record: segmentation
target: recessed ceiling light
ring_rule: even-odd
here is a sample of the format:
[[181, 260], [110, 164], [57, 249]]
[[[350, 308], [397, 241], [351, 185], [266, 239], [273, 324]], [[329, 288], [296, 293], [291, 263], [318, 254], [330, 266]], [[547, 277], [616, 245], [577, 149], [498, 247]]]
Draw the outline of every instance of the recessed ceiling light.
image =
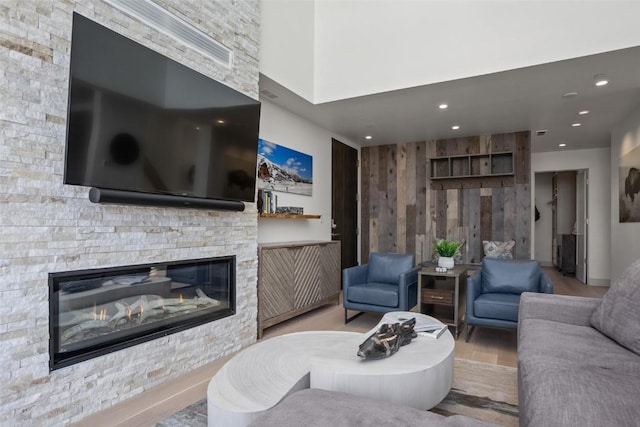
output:
[[578, 127], [581, 126], [581, 123], [574, 123], [570, 126], [574, 127]]
[[370, 140], [372, 139], [372, 136], [371, 135], [367, 135], [366, 134], [365, 139]]
[[582, 110], [577, 113], [580, 115], [584, 115], [589, 114], [590, 111], [588, 110]]
[[594, 76], [594, 82], [595, 86], [604, 86], [608, 84], [609, 82], [607, 78], [603, 75], [601, 74], [597, 74], [599, 75]]
[[440, 109], [446, 109], [448, 108], [448, 104], [444, 103], [441, 104], [437, 107]]
[[560, 142], [559, 147], [564, 147], [568, 144], [564, 143], [561, 143]]
[[454, 125], [450, 128], [453, 130], [457, 130], [460, 129], [460, 126], [458, 125]]
[[219, 124], [223, 124], [226, 122], [222, 119], [218, 119], [216, 122]]
[[562, 96], [566, 98], [574, 97], [578, 95], [578, 93], [576, 92], [568, 92], [562, 95]]

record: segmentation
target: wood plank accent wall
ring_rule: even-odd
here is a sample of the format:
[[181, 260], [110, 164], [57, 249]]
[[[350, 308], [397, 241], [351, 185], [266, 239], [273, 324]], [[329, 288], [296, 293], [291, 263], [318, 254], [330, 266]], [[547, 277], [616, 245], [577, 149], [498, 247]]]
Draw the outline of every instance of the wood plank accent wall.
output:
[[[515, 240], [514, 259], [530, 259], [530, 139], [529, 132], [509, 133], [381, 146], [365, 147], [361, 150], [362, 223], [362, 264], [367, 263], [370, 252], [389, 252], [414, 253], [418, 263], [432, 259], [432, 245], [435, 238], [465, 240], [466, 244], [463, 248], [463, 263], [479, 263], [483, 256], [482, 240]], [[430, 180], [430, 158], [440, 156], [491, 153], [512, 151], [514, 155], [514, 174], [509, 176], [480, 177]], [[478, 164], [479, 170], [488, 173], [489, 164]]]

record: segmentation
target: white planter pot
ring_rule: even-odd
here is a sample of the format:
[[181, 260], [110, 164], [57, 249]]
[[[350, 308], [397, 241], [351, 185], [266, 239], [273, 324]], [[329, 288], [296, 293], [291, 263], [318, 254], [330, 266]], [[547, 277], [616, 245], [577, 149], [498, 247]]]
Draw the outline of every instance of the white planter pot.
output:
[[454, 267], [454, 258], [452, 257], [446, 257], [440, 256], [438, 260], [438, 265], [439, 267], [443, 267], [449, 269], [453, 269]]

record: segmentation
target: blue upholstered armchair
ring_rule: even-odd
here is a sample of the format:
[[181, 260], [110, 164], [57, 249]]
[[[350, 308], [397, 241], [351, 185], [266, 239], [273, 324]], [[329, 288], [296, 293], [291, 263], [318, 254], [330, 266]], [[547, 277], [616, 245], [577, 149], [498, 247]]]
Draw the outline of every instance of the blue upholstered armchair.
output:
[[496, 259], [485, 257], [482, 262], [481, 271], [467, 280], [466, 315], [467, 330], [466, 341], [470, 338], [474, 326], [479, 326], [501, 328], [517, 328], [520, 297], [522, 292], [553, 293], [553, 286], [549, 278], [540, 268], [538, 261], [520, 261]]
[[[417, 268], [414, 268], [414, 255], [408, 255], [392, 253], [370, 253], [369, 264], [343, 269], [343, 303], [345, 311], [345, 323], [353, 319], [363, 312], [377, 312], [384, 313], [392, 311], [408, 311], [417, 304], [418, 286]], [[348, 310], [361, 311], [349, 319], [347, 315]]]

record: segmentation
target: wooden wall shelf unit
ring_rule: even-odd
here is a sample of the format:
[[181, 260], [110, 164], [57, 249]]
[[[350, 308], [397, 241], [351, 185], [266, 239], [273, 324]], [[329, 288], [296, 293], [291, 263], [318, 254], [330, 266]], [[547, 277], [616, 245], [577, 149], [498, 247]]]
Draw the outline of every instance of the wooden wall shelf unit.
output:
[[513, 152], [497, 152], [495, 153], [456, 155], [438, 157], [434, 157], [430, 159], [432, 180], [462, 178], [490, 177], [497, 176], [510, 176], [514, 175], [514, 157]]
[[338, 304], [341, 281], [341, 241], [302, 241], [298, 242], [259, 244], [258, 252], [258, 338], [260, 338], [264, 329], [326, 304]]
[[[530, 131], [488, 134], [447, 139], [435, 139], [406, 143], [362, 147], [360, 152], [361, 204], [360, 217], [361, 263], [367, 263], [370, 252], [395, 252], [412, 253], [418, 261], [432, 260], [432, 245], [434, 237], [467, 241], [462, 250], [462, 262], [467, 264], [480, 263], [484, 254], [482, 240], [494, 241], [516, 240], [513, 254], [515, 259], [531, 259], [530, 246], [532, 226], [531, 167]], [[449, 158], [458, 159], [453, 161], [455, 168], [467, 168], [471, 174], [459, 177], [441, 177], [439, 167], [450, 173]], [[480, 176], [489, 173], [490, 158], [494, 159], [494, 173], [513, 172], [508, 175]], [[497, 168], [504, 157], [511, 168], [507, 170]], [[439, 163], [437, 159], [443, 160], [432, 175], [432, 166]], [[455, 170], [457, 176], [468, 172]], [[568, 233], [559, 229], [556, 233]], [[507, 153], [502, 158], [498, 153]], [[483, 157], [487, 163], [479, 162]]]
[[294, 219], [320, 219], [322, 215], [302, 214], [293, 214], [273, 213], [259, 213], [259, 218], [271, 218]]

